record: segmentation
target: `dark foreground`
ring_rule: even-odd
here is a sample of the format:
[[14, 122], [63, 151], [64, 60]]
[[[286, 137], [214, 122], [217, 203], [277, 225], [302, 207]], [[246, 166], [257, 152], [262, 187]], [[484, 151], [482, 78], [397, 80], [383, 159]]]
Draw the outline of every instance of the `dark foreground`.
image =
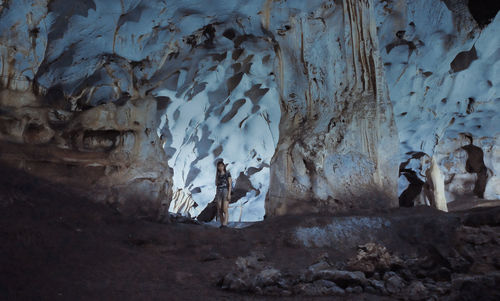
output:
[[443, 213], [427, 208], [400, 209], [370, 214], [361, 212], [350, 216], [332, 216], [312, 215], [271, 218], [242, 229], [220, 229], [208, 226], [183, 223], [160, 224], [144, 220], [122, 217], [110, 207], [79, 198], [71, 191], [12, 170], [0, 167], [0, 300], [272, 300], [276, 299], [295, 300], [390, 300], [394, 299], [425, 300], [500, 300], [500, 207], [484, 208], [452, 213]]

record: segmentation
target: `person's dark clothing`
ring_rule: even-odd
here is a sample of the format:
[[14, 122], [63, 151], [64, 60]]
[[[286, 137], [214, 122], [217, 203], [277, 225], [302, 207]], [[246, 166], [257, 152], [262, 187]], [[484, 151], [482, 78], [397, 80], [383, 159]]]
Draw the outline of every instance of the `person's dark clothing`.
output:
[[231, 176], [230, 172], [227, 171], [225, 174], [221, 174], [217, 173], [216, 179], [216, 183], [217, 189], [229, 188], [228, 187], [228, 178], [232, 177]]

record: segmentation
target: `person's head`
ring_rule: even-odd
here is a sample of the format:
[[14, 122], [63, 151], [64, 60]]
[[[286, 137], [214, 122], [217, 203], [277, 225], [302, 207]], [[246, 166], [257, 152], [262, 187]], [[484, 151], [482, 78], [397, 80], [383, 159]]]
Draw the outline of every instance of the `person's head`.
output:
[[226, 167], [223, 161], [222, 160], [218, 162], [217, 165], [217, 172], [219, 173], [224, 172], [225, 174], [226, 170]]

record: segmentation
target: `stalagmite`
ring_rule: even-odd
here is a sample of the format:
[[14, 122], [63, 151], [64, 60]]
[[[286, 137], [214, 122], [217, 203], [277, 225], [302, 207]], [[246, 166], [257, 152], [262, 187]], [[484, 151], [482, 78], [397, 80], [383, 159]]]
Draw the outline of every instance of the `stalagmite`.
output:
[[433, 200], [433, 206], [438, 209], [444, 211], [448, 211], [447, 206], [445, 194], [445, 190], [444, 181], [443, 177], [435, 156], [433, 156], [431, 160], [431, 164], [427, 174], [427, 178], [429, 179], [432, 186]]

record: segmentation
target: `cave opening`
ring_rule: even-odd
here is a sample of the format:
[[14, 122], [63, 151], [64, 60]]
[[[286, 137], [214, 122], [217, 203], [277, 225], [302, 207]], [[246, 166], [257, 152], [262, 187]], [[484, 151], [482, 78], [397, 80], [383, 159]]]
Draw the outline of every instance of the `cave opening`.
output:
[[407, 188], [399, 195], [399, 207], [415, 207], [415, 201], [422, 191], [425, 182], [420, 179], [413, 170], [407, 169], [402, 174], [406, 179], [409, 183]]
[[487, 168], [484, 163], [484, 155], [483, 151], [480, 147], [476, 146], [471, 143], [471, 144], [462, 147], [467, 153], [467, 159], [465, 167], [467, 172], [476, 174], [476, 180], [474, 184], [473, 194], [479, 198], [483, 198], [488, 178]]
[[267, 42], [242, 49], [215, 49], [213, 55], [200, 55], [195, 63], [191, 61], [188, 67], [175, 70], [167, 80], [170, 84], [165, 88], [157, 90], [154, 96], [169, 100], [162, 113], [157, 131], [168, 159], [168, 165], [172, 168], [173, 196], [169, 208], [170, 213], [185, 215], [194, 218], [199, 216], [215, 196], [215, 185], [214, 181], [217, 161], [223, 159], [233, 179], [233, 191], [229, 207], [229, 222], [262, 221], [265, 214], [265, 200], [269, 185], [271, 159], [275, 152], [279, 136], [279, 125], [281, 114], [280, 106], [277, 102], [279, 95], [273, 71], [274, 66], [273, 62], [274, 52]]
[[468, 0], [468, 7], [471, 14], [480, 27], [483, 28], [489, 24], [496, 15], [500, 9], [500, 1], [496, 0]]
[[412, 156], [406, 161], [401, 163], [399, 167], [399, 173], [400, 181], [399, 185], [405, 186], [402, 180], [407, 182], [407, 187], [402, 190], [400, 186], [400, 191], [398, 199], [400, 207], [413, 207], [416, 205], [418, 198], [421, 194], [423, 190], [428, 190], [428, 184], [420, 177], [418, 173], [420, 173], [419, 169], [422, 169], [422, 165], [414, 171], [415, 166], [412, 166], [412, 163], [421, 162], [421, 158], [429, 156], [423, 152], [416, 152], [407, 154]]

